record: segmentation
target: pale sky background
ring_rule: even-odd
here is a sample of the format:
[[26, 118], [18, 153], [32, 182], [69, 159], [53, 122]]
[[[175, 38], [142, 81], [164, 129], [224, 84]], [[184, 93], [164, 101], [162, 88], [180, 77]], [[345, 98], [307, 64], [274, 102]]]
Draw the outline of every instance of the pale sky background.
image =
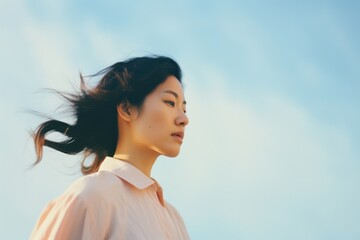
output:
[[35, 159], [33, 144], [27, 131], [35, 127], [44, 120], [28, 113], [25, 109], [33, 109], [60, 118], [59, 111], [54, 111], [62, 102], [56, 95], [38, 92], [44, 87], [67, 91], [79, 86], [78, 73], [91, 74], [117, 61], [150, 53], [163, 54], [175, 58], [183, 68], [186, 94], [190, 121], [181, 154], [176, 159], [160, 158], [154, 167], [153, 176], [164, 186], [166, 199], [178, 208], [184, 219], [192, 239], [301, 240], [351, 240], [360, 239], [360, 36], [360, 1], [252, 1], [93, 1], [48, 1], [42, 0], [22, 1], [0, 0], [0, 111], [1, 115], [0, 222], [0, 239], [27, 239], [43, 207], [52, 199], [61, 194], [72, 181], [80, 176], [78, 165], [80, 157], [68, 156], [46, 148], [43, 162], [31, 170], [25, 170]]

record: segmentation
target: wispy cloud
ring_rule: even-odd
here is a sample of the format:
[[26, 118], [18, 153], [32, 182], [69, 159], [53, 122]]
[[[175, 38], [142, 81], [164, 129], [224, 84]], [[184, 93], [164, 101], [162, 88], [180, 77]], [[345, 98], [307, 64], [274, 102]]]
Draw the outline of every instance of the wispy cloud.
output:
[[[77, 85], [78, 71], [90, 74], [109, 64], [145, 50], [154, 51], [174, 52], [184, 69], [185, 85], [190, 120], [181, 155], [176, 159], [160, 159], [154, 170], [154, 175], [165, 188], [165, 196], [180, 209], [194, 239], [237, 239], [302, 239], [357, 238], [360, 234], [358, 229], [360, 212], [359, 173], [360, 169], [358, 143], [348, 123], [349, 114], [333, 121], [302, 100], [322, 94], [324, 108], [340, 112], [341, 105], [332, 104], [341, 100], [347, 106], [354, 106], [356, 98], [344, 98], [334, 100], [336, 95], [320, 92], [331, 81], [336, 91], [344, 83], [339, 77], [343, 72], [333, 68], [317, 53], [311, 50], [323, 46], [312, 38], [311, 31], [319, 30], [322, 40], [329, 36], [328, 46], [337, 46], [331, 54], [338, 53], [348, 64], [349, 76], [357, 77], [359, 72], [355, 67], [359, 54], [354, 42], [359, 32], [351, 33], [337, 18], [324, 11], [328, 29], [323, 29], [314, 23], [314, 16], [308, 14], [306, 19], [297, 11], [291, 21], [272, 27], [276, 22], [282, 23], [280, 17], [271, 22], [247, 5], [238, 17], [239, 4], [226, 15], [212, 5], [207, 6], [214, 19], [202, 14], [203, 8], [188, 10], [192, 3], [180, 4], [177, 14], [172, 18], [172, 11], [162, 15], [149, 12], [145, 6], [135, 18], [136, 6], [129, 7], [127, 14], [136, 19], [118, 27], [114, 18], [107, 27], [85, 15], [83, 22], [73, 18], [63, 20], [69, 7], [66, 2], [48, 6], [41, 0], [37, 8], [18, 1], [1, 1], [0, 5], [2, 26], [0, 30], [0, 45], [5, 47], [2, 52], [0, 66], [4, 67], [0, 86], [6, 89], [1, 96], [0, 107], [3, 118], [1, 129], [5, 136], [0, 142], [4, 149], [4, 159], [12, 159], [3, 163], [0, 185], [4, 189], [1, 212], [7, 219], [0, 218], [1, 227], [0, 236], [4, 238], [15, 237], [15, 226], [22, 225], [25, 232], [31, 229], [40, 211], [47, 201], [62, 192], [78, 175], [69, 176], [62, 174], [75, 172], [67, 166], [76, 165], [80, 158], [69, 157], [47, 149], [45, 162], [29, 172], [22, 171], [35, 157], [32, 147], [25, 128], [35, 126], [37, 122], [30, 116], [24, 117], [15, 110], [27, 106], [46, 111], [57, 106], [60, 102], [30, 96], [33, 90], [46, 87], [72, 91], [71, 85]], [[36, 14], [39, 9], [55, 16], [50, 22], [43, 21], [43, 17]], [[279, 38], [282, 29], [291, 29], [292, 23], [295, 27], [288, 38]], [[159, 16], [167, 18], [158, 29], [143, 26], [155, 26], [162, 20]], [[140, 24], [148, 15], [156, 15], [145, 24]], [[288, 44], [286, 39], [298, 44], [299, 50]], [[182, 11], [187, 13], [180, 22]], [[105, 20], [109, 16], [96, 16]], [[356, 109], [350, 108], [351, 112], [355, 115]], [[280, 15], [285, 19], [289, 19], [287, 15]]]
[[[294, 232], [301, 234], [295, 239], [300, 239], [333, 229], [337, 233], [351, 236], [358, 233], [351, 226], [338, 224], [340, 215], [347, 222], [355, 221], [360, 210], [355, 203], [360, 200], [360, 195], [353, 193], [358, 186], [360, 178], [357, 173], [360, 168], [359, 164], [354, 164], [354, 145], [348, 133], [335, 126], [325, 126], [300, 105], [287, 98], [277, 95], [265, 96], [255, 105], [245, 99], [236, 98], [217, 88], [208, 89], [193, 87], [189, 82], [187, 91], [192, 106], [189, 111], [191, 123], [188, 129], [186, 151], [182, 161], [185, 166], [177, 166], [186, 177], [181, 182], [185, 182], [187, 195], [183, 201], [189, 203], [188, 209], [195, 205], [201, 208], [194, 212], [187, 212], [189, 219], [203, 215], [220, 219], [218, 224], [240, 228], [241, 232], [240, 236], [252, 239], [264, 239], [270, 233], [280, 238], [291, 237]], [[346, 200], [349, 205], [339, 208], [339, 203]], [[316, 229], [311, 226], [321, 223]], [[192, 196], [190, 201], [186, 200], [187, 196]], [[217, 229], [219, 236], [224, 233]], [[169, 189], [179, 189], [180, 185]], [[285, 224], [290, 229], [282, 229]]]

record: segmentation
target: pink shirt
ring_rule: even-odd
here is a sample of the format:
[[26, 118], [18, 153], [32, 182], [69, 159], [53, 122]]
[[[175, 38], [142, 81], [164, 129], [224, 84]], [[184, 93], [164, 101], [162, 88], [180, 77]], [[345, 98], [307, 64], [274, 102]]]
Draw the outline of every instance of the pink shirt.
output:
[[150, 239], [154, 240], [169, 239], [189, 239], [188, 233], [181, 217], [174, 207], [167, 203], [161, 204], [162, 196], [159, 192], [159, 185], [153, 180], [145, 175], [135, 167], [123, 161], [106, 156], [98, 172], [81, 177], [77, 180], [60, 196], [49, 203], [42, 212], [32, 232], [30, 239], [84, 239], [89, 240], [94, 239], [98, 240], [103, 239]]

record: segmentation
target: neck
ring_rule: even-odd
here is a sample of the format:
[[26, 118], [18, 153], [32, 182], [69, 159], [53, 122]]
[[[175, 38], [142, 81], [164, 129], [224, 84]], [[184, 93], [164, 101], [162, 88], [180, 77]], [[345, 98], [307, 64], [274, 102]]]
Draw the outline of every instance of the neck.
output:
[[154, 164], [156, 160], [159, 155], [159, 153], [149, 148], [142, 145], [136, 144], [133, 138], [131, 130], [131, 124], [125, 121], [121, 121], [120, 117], [119, 117], [118, 136], [119, 136], [115, 152], [113, 156], [114, 158], [122, 160], [127, 162], [132, 165], [138, 169], [147, 176], [151, 178], [151, 171]]
[[158, 156], [158, 155], [153, 152], [148, 150], [148, 151], [143, 150], [143, 151], [138, 150], [134, 151], [117, 148], [113, 157], [114, 158], [122, 160], [127, 162], [135, 167], [145, 174], [146, 176], [151, 177], [151, 171], [154, 164]]

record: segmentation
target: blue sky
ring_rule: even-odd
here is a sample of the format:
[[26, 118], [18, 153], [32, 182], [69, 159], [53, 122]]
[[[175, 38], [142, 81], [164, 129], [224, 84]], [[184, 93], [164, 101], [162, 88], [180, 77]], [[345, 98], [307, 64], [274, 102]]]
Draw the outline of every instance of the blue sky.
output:
[[47, 149], [43, 163], [31, 170], [26, 170], [35, 158], [32, 143], [27, 131], [36, 127], [42, 120], [24, 111], [29, 108], [62, 117], [56, 109], [62, 102], [54, 95], [38, 92], [42, 87], [70, 91], [79, 85], [78, 73], [91, 74], [117, 61], [149, 53], [162, 54], [174, 57], [183, 68], [185, 86], [190, 122], [181, 154], [175, 159], [160, 158], [153, 169], [153, 175], [164, 186], [166, 199], [175, 205], [182, 214], [193, 239], [302, 239], [360, 239], [360, 93], [360, 56], [359, 3], [355, 1], [253, 1], [186, 1], [178, 2], [156, 1], [103, 1], [96, 3], [81, 1], [8, 1], [0, 0], [0, 68], [2, 75], [0, 82], [2, 93], [0, 97], [2, 166], [0, 173], [1, 200], [0, 239], [26, 239], [44, 205], [65, 190], [68, 185], [79, 176], [77, 164], [81, 156], [69, 156]]

